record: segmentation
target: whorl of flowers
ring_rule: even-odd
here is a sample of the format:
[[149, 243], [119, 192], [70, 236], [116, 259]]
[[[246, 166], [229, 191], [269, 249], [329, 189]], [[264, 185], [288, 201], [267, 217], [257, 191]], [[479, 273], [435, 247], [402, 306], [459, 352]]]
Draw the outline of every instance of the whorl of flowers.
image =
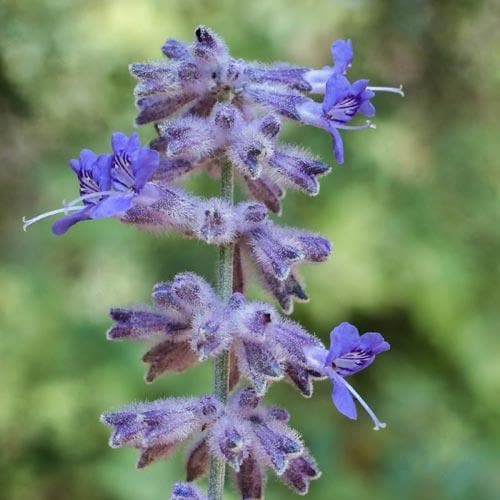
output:
[[[153, 123], [157, 134], [148, 147], [141, 145], [137, 134], [112, 133], [111, 152], [99, 155], [85, 148], [70, 165], [78, 180], [79, 196], [61, 208], [24, 221], [24, 228], [51, 215], [64, 214], [51, 228], [59, 236], [80, 221], [111, 217], [142, 229], [160, 232], [171, 231], [231, 250], [232, 289], [222, 297], [202, 278], [186, 271], [170, 280], [153, 286], [153, 305], [110, 309], [114, 323], [106, 334], [109, 340], [140, 340], [149, 343], [142, 360], [148, 365], [145, 380], [150, 383], [165, 374], [184, 371], [198, 362], [229, 356], [227, 375], [229, 398], [216, 393], [199, 397], [171, 398], [136, 404], [102, 415], [103, 422], [113, 428], [110, 447], [132, 446], [140, 451], [139, 469], [172, 454], [181, 442], [191, 439], [186, 465], [187, 483], [177, 483], [172, 490], [172, 499], [208, 499], [192, 482], [205, 474], [212, 459], [233, 468], [237, 489], [243, 499], [262, 499], [266, 483], [265, 469], [271, 469], [298, 494], [306, 494], [311, 480], [320, 477], [319, 469], [297, 433], [288, 427], [289, 414], [283, 409], [260, 404], [271, 381], [287, 380], [308, 398], [313, 394], [312, 380], [328, 378], [332, 381], [332, 402], [343, 415], [356, 419], [356, 400], [368, 412], [377, 430], [385, 426], [345, 378], [367, 367], [390, 346], [377, 332], [360, 335], [355, 327], [344, 322], [332, 330], [330, 349], [294, 321], [284, 318], [270, 304], [249, 301], [243, 296], [249, 268], [286, 313], [291, 314], [294, 300], [308, 300], [296, 270], [301, 262], [322, 262], [331, 255], [331, 243], [321, 236], [295, 228], [280, 227], [268, 218], [268, 211], [279, 213], [286, 189], [296, 189], [313, 196], [319, 194], [319, 180], [331, 168], [301, 148], [278, 142], [283, 118], [323, 129], [332, 135], [335, 160], [344, 163], [344, 151], [340, 131], [374, 128], [370, 121], [355, 126], [351, 122], [359, 115], [373, 117], [376, 111], [371, 101], [378, 90], [402, 94], [402, 89], [370, 86], [364, 78], [351, 83], [346, 76], [354, 58], [350, 40], [336, 40], [332, 45], [333, 65], [318, 70], [280, 63], [267, 65], [232, 58], [222, 38], [209, 29], [200, 25], [190, 45], [169, 38], [161, 49], [166, 58], [160, 62], [131, 64], [130, 71], [138, 81], [135, 90], [138, 125]], [[217, 178], [228, 163], [238, 175], [253, 200], [235, 204], [223, 198], [204, 199], [187, 193], [178, 184], [186, 175], [203, 170]], [[250, 385], [238, 389], [242, 378]], [[312, 95], [323, 95], [322, 103]], [[210, 499], [221, 495], [209, 492]], [[243, 258], [252, 266], [242, 265]]]

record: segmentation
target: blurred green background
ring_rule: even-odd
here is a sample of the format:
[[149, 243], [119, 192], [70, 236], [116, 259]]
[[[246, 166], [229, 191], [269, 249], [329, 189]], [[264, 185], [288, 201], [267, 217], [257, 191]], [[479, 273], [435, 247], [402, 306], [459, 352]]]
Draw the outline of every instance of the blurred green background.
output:
[[[123, 403], [169, 395], [200, 394], [210, 390], [210, 367], [207, 363], [187, 373], [161, 379], [151, 386], [143, 384], [142, 345], [108, 343], [103, 335], [110, 324], [107, 307], [147, 302], [152, 284], [189, 269], [212, 279], [215, 249], [193, 241], [142, 234], [113, 220], [80, 224], [62, 238], [52, 237], [48, 221], [21, 232], [21, 218], [60, 206], [61, 199], [75, 197], [78, 189], [66, 161], [84, 147], [106, 151], [111, 130], [133, 131], [133, 81], [127, 70], [128, 62], [160, 58], [159, 48], [167, 37], [191, 38], [195, 25], [205, 23], [223, 35], [235, 56], [266, 61], [281, 60], [318, 67], [330, 62], [329, 45], [335, 37], [353, 38], [356, 59], [350, 77], [368, 77], [377, 85], [404, 84], [407, 96], [377, 95], [377, 131], [344, 133], [347, 163], [322, 180], [321, 195], [315, 198], [289, 193], [285, 201], [283, 221], [322, 233], [334, 241], [336, 252], [330, 262], [303, 270], [311, 302], [297, 306], [293, 317], [327, 341], [330, 327], [346, 319], [364, 330], [382, 331], [393, 348], [352, 381], [389, 427], [377, 434], [364, 412], [354, 424], [331, 408], [329, 382], [317, 383], [314, 398], [305, 401], [286, 383], [273, 386], [266, 399], [286, 406], [324, 473], [321, 479], [311, 484], [310, 499], [500, 499], [500, 286], [500, 172], [499, 167], [500, 5], [495, 1], [439, 0], [311, 0], [123, 1], [3, 0], [0, 4], [0, 238], [0, 498], [10, 499], [71, 499], [149, 500], [167, 498], [173, 481], [183, 477], [183, 454], [135, 472], [135, 451], [107, 448], [108, 430], [97, 421], [100, 412]], [[332, 164], [329, 137], [320, 131], [290, 125], [283, 138], [303, 144]], [[267, 498], [288, 498], [294, 495], [270, 476]], [[198, 190], [216, 186], [201, 177], [189, 186]], [[139, 131], [144, 140], [153, 136], [147, 126]]]

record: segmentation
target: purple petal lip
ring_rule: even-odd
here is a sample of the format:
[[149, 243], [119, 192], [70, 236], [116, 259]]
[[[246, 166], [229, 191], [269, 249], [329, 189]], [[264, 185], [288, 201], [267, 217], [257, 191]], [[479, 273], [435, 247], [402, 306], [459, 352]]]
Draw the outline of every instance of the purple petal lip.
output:
[[351, 394], [345, 385], [339, 380], [340, 376], [336, 374], [333, 374], [331, 379], [332, 383], [332, 400], [334, 404], [338, 411], [347, 417], [353, 420], [357, 419], [357, 412], [354, 400]]
[[341, 74], [345, 74], [351, 65], [353, 58], [353, 49], [351, 40], [349, 39], [345, 40], [339, 39], [333, 42], [331, 46], [331, 52], [334, 63], [334, 69], [337, 73]]
[[89, 214], [90, 208], [86, 208], [78, 212], [71, 214], [59, 219], [53, 223], [52, 228], [53, 234], [58, 236], [66, 233], [70, 227], [79, 222], [86, 220], [90, 220], [91, 218]]
[[347, 352], [348, 352], [355, 347], [359, 339], [359, 332], [356, 327], [346, 322], [343, 322], [332, 330], [330, 334], [330, 349], [329, 354], [326, 360], [326, 364], [330, 364], [334, 359]]

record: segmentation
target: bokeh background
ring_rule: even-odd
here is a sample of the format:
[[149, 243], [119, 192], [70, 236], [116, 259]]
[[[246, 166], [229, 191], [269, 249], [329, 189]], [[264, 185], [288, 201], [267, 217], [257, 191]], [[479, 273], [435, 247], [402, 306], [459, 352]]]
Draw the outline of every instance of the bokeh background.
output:
[[[3, 0], [0, 4], [0, 256], [0, 497], [11, 500], [60, 499], [149, 500], [167, 498], [172, 483], [183, 476], [183, 454], [142, 471], [134, 471], [135, 451], [107, 448], [108, 430], [97, 421], [100, 412], [123, 403], [169, 395], [200, 394], [211, 389], [209, 364], [181, 375], [166, 377], [147, 387], [143, 382], [142, 345], [106, 343], [104, 333], [110, 324], [107, 307], [147, 302], [152, 285], [186, 269], [214, 278], [215, 249], [193, 241], [142, 234], [113, 220], [80, 224], [62, 238], [52, 237], [47, 220], [22, 233], [21, 218], [60, 206], [61, 200], [76, 197], [76, 182], [66, 163], [83, 147], [106, 151], [111, 130], [132, 131], [134, 113], [129, 62], [161, 57], [159, 48], [167, 37], [191, 38], [195, 25], [205, 23], [224, 35], [235, 56], [266, 61], [281, 60], [318, 67], [330, 62], [329, 45], [335, 37], [353, 38], [356, 53], [351, 77], [369, 77], [376, 85], [404, 84], [407, 96], [377, 95], [377, 131], [344, 134], [347, 162], [322, 180], [321, 195], [315, 198], [289, 193], [285, 201], [283, 221], [323, 233], [334, 241], [336, 252], [330, 262], [303, 271], [311, 303], [297, 306], [293, 317], [327, 341], [332, 326], [346, 319], [364, 330], [382, 331], [393, 347], [353, 382], [388, 425], [387, 431], [373, 432], [370, 420], [361, 411], [358, 422], [347, 421], [331, 407], [328, 382], [318, 383], [312, 400], [303, 400], [290, 386], [275, 384], [266, 399], [287, 406], [293, 415], [291, 422], [303, 435], [324, 473], [321, 479], [311, 484], [310, 499], [500, 499], [500, 265], [500, 125], [498, 119], [500, 96], [500, 5], [494, 0], [271, 0], [238, 1], [152, 0]], [[320, 131], [289, 126], [284, 139], [302, 143], [333, 165], [329, 137]], [[271, 476], [267, 498], [290, 498], [294, 495]], [[189, 185], [198, 192], [215, 192], [214, 182], [200, 176]], [[143, 140], [153, 137], [148, 126], [139, 131]]]

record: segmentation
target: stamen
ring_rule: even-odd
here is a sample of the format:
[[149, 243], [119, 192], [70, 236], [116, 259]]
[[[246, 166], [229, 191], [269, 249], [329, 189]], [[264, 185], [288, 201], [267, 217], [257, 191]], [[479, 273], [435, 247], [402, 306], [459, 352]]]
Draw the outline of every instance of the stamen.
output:
[[62, 208], [43, 213], [30, 219], [22, 218], [23, 226], [23, 230], [26, 231], [29, 226], [39, 221], [52, 216], [63, 213], [68, 216], [69, 212], [77, 211], [87, 208], [81, 204], [80, 206], [66, 206]]
[[403, 97], [405, 96], [405, 94], [403, 90], [403, 85], [399, 85], [401, 86], [398, 88], [394, 87], [374, 86], [368, 86], [367, 89], [376, 92], [384, 92], [395, 93]]
[[372, 129], [376, 129], [376, 125], [374, 124], [369, 120], [368, 119], [364, 125], [355, 126], [340, 124], [335, 123], [335, 128], [343, 130], [359, 130]]
[[336, 380], [343, 383], [346, 387], [362, 406], [371, 418], [375, 425], [374, 430], [377, 431], [386, 427], [386, 423], [380, 421], [377, 417], [373, 411], [358, 393], [344, 378], [339, 376]]
[[71, 207], [82, 201], [85, 201], [90, 199], [99, 198], [103, 196], [111, 195], [115, 193], [115, 192], [110, 190], [108, 191], [101, 191], [87, 194], [79, 197], [69, 202], [65, 202], [65, 200], [64, 199], [62, 203], [64, 207]]

